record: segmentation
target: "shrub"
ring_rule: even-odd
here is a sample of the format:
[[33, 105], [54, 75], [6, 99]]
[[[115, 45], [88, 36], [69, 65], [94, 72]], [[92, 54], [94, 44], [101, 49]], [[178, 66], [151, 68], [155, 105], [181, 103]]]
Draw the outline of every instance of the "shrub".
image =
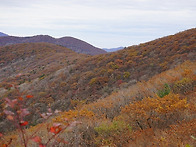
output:
[[[29, 127], [29, 122], [26, 116], [31, 114], [29, 110], [28, 109], [24, 107], [24, 102], [25, 97], [18, 97], [17, 99], [13, 99], [5, 98], [6, 107], [4, 110], [5, 116], [6, 114], [6, 120], [11, 123], [14, 124], [10, 126], [15, 126], [19, 132], [21, 141], [19, 144], [25, 146], [23, 147], [32, 146], [32, 141], [36, 144], [40, 146], [40, 147], [53, 146], [61, 144], [68, 144], [68, 142], [64, 140], [65, 139], [58, 136], [65, 131], [65, 130], [73, 128], [78, 122], [75, 121], [70, 123], [67, 119], [64, 118], [64, 122], [66, 119], [66, 124], [64, 123], [46, 123], [47, 120], [54, 114], [50, 108], [49, 108], [47, 113], [40, 113], [41, 117], [45, 120], [44, 122], [34, 129], [33, 133], [29, 134], [27, 134], [26, 129], [28, 125]], [[14, 139], [12, 138], [8, 141], [3, 138], [4, 137], [2, 133], [0, 131], [0, 138], [3, 140], [0, 140], [0, 144], [4, 147], [5, 146], [6, 147], [12, 144], [17, 145], [17, 138]], [[45, 122], [47, 125], [46, 124], [47, 135], [46, 133], [47, 139], [42, 139], [45, 137], [37, 136], [37, 135], [39, 131], [44, 129], [45, 127]], [[25, 98], [30, 99], [34, 97], [31, 95], [27, 95]], [[55, 113], [59, 112], [60, 111], [56, 110]]]
[[165, 84], [164, 87], [164, 89], [159, 90], [157, 93], [157, 95], [161, 98], [169, 94], [170, 92], [170, 86], [167, 84]]
[[186, 94], [187, 93], [190, 91], [192, 91], [196, 84], [196, 82], [193, 80], [189, 78], [183, 78], [183, 79], [174, 83], [173, 87], [173, 91], [176, 93]]
[[[27, 107], [27, 103], [30, 99], [34, 99], [34, 95], [28, 95], [24, 96], [19, 90], [19, 86], [12, 84], [13, 90], [14, 88], [14, 93], [9, 96], [13, 98], [6, 98], [4, 99], [4, 103], [2, 108], [3, 112], [3, 116], [5, 119], [6, 124], [0, 123], [0, 127], [5, 126], [6, 128], [0, 128], [0, 145], [4, 147], [10, 146], [10, 145], [27, 147], [28, 146], [34, 146], [36, 145], [42, 147], [59, 145], [60, 144], [67, 144], [69, 143], [63, 139], [65, 138], [61, 138], [59, 135], [68, 129], [71, 129], [79, 123], [79, 122], [75, 121], [71, 122], [64, 118], [65, 123], [49, 123], [47, 122], [53, 114], [59, 113], [61, 111], [56, 110], [53, 113], [51, 108], [48, 108], [47, 112], [43, 114], [40, 110], [38, 113], [34, 113], [28, 108]], [[35, 127], [35, 128], [32, 132], [30, 131], [29, 130], [27, 134], [27, 128], [29, 128], [32, 123], [30, 120], [31, 118], [36, 116], [36, 119], [39, 114], [43, 119], [43, 123]], [[3, 135], [3, 131], [5, 134], [6, 132], [11, 130], [6, 130], [7, 128], [12, 129], [15, 129], [15, 134], [17, 134], [18, 138], [15, 138], [11, 135], [7, 137]], [[38, 135], [45, 129], [46, 131], [46, 135], [42, 136]], [[32, 110], [36, 110], [38, 109], [34, 109]]]
[[[94, 128], [97, 133], [98, 133], [98, 137], [96, 139], [96, 143], [99, 145], [109, 145], [113, 146], [114, 145], [121, 146], [126, 143], [128, 142], [129, 138], [129, 134], [130, 134], [132, 129], [129, 125], [122, 121], [114, 121], [110, 123], [103, 123], [99, 126]], [[123, 134], [123, 138], [122, 136]]]
[[89, 83], [89, 85], [92, 85], [96, 83], [97, 79], [98, 78], [92, 78]]
[[162, 98], [145, 98], [141, 101], [137, 101], [129, 104], [129, 105], [124, 107], [122, 110], [121, 115], [116, 118], [118, 120], [123, 120], [128, 123], [132, 125], [133, 129], [139, 129], [143, 130], [149, 128], [164, 128], [172, 124], [174, 124], [178, 122], [178, 121], [182, 121], [183, 119], [187, 118], [188, 115], [192, 115], [192, 110], [194, 111], [195, 107], [191, 105], [187, 104], [187, 100], [186, 98], [182, 99], [176, 94], [170, 94]]
[[124, 72], [123, 78], [124, 77], [125, 78], [129, 78], [131, 74], [129, 73], [131, 72]]
[[47, 75], [43, 74], [38, 78], [41, 80], [45, 78], [46, 76]]

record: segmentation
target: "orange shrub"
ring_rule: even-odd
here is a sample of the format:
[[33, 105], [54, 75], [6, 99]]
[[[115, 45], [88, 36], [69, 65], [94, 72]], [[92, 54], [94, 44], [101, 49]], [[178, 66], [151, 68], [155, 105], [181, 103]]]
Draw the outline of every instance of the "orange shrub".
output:
[[[131, 103], [123, 108], [120, 116], [115, 119], [121, 119], [125, 120], [133, 126], [134, 129], [139, 128], [143, 130], [143, 129], [150, 128], [164, 128], [171, 124], [173, 124], [177, 122], [182, 120], [187, 117], [187, 113], [189, 113], [189, 111], [194, 111], [193, 108], [190, 108], [190, 106], [187, 102], [187, 98], [180, 99], [179, 95], [175, 94], [170, 94], [162, 98], [153, 98], [147, 97], [140, 101], [138, 101]], [[195, 107], [196, 106], [191, 106], [191, 107]], [[192, 113], [188, 114], [191, 115], [191, 114]]]

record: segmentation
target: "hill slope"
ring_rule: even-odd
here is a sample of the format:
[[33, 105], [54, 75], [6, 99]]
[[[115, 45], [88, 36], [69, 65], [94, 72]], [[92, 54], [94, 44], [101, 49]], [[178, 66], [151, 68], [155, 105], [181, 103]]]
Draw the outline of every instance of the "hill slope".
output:
[[[87, 58], [75, 64], [69, 68], [66, 72], [63, 70], [58, 71], [58, 74], [51, 74], [47, 76], [38, 83], [28, 83], [28, 88], [26, 90], [33, 94], [38, 98], [44, 98], [44, 96], [37, 93], [37, 91], [46, 92], [45, 98], [47, 98], [49, 94], [55, 102], [58, 100], [58, 108], [67, 109], [71, 108], [71, 99], [80, 100], [93, 101], [106, 96], [113, 91], [117, 90], [121, 87], [127, 87], [132, 85], [139, 81], [148, 80], [149, 78], [166, 70], [173, 68], [187, 60], [195, 61], [196, 54], [195, 49], [196, 43], [195, 39], [196, 33], [196, 29], [191, 29], [174, 35], [162, 38], [143, 44], [136, 46], [132, 46], [118, 52], [95, 56]], [[57, 103], [54, 103], [54, 107], [56, 107]], [[65, 100], [66, 102], [66, 107], [65, 104]]]
[[[146, 80], [155, 75], [169, 69], [173, 68], [179, 64], [187, 60], [195, 61], [196, 53], [196, 29], [191, 29], [174, 35], [162, 38], [143, 44], [136, 46], [132, 46], [114, 53], [90, 57], [83, 61], [78, 64], [71, 69], [69, 75], [62, 75], [62, 79], [67, 83], [67, 86], [61, 87], [64, 91], [64, 97], [74, 99], [87, 99], [90, 101], [100, 98], [101, 96], [109, 94], [112, 91], [122, 86], [129, 86], [139, 81]], [[56, 97], [60, 87], [56, 86], [56, 93], [51, 94]], [[53, 79], [52, 83], [57, 83], [54, 85], [60, 85], [58, 80]]]
[[21, 43], [31, 43], [42, 42], [51, 43], [63, 46], [71, 49], [76, 52], [81, 53], [92, 55], [103, 54], [107, 52], [103, 50], [95, 47], [86, 42], [83, 41], [72, 37], [65, 37], [57, 39], [47, 35], [37, 35], [39, 36], [27, 37], [16, 37], [12, 36], [2, 37], [0, 39], [0, 46], [4, 46], [9, 45]]
[[[35, 59], [33, 55], [31, 56], [35, 43], [30, 43], [31, 46], [23, 47], [23, 49], [30, 49], [29, 52], [24, 54], [24, 51], [20, 54], [15, 53], [20, 50], [21, 46], [17, 45], [2, 47], [0, 51], [1, 58], [4, 60], [1, 69], [3, 72], [1, 81], [7, 81], [7, 75], [13, 76], [11, 73], [16, 71], [20, 74], [20, 70], [26, 75], [19, 78], [13, 78], [18, 84], [22, 92], [34, 95], [35, 99], [29, 101], [29, 105], [33, 115], [39, 110], [42, 112], [46, 111], [49, 106], [54, 110], [56, 109], [67, 110], [72, 109], [77, 105], [91, 102], [105, 97], [115, 91], [117, 91], [121, 88], [129, 87], [141, 81], [146, 81], [152, 77], [162, 72], [172, 68], [188, 60], [195, 62], [196, 52], [195, 53], [196, 47], [196, 29], [192, 29], [180, 33], [162, 38], [149, 42], [135, 46], [132, 46], [114, 53], [110, 53], [106, 54], [81, 58], [80, 56], [73, 61], [70, 67], [65, 65], [69, 64], [63, 59], [67, 55], [63, 53], [64, 48], [55, 45], [49, 46], [49, 51], [45, 51], [43, 46], [37, 49], [34, 53], [41, 51], [42, 53]], [[8, 87], [6, 92], [2, 93], [2, 97], [12, 97], [16, 92]], [[32, 124], [40, 123], [40, 115], [35, 115], [37, 116], [32, 118]], [[47, 66], [50, 56], [55, 64], [50, 64], [54, 66]], [[25, 63], [20, 62], [22, 60], [21, 55], [25, 55]], [[137, 95], [137, 99], [142, 99], [142, 95]], [[47, 72], [53, 67], [54, 68], [53, 72]], [[48, 69], [44, 73], [42, 67]], [[4, 85], [2, 84], [1, 88], [5, 91]], [[76, 54], [69, 50], [74, 57]], [[14, 47], [14, 50], [9, 49], [9, 47]], [[3, 70], [5, 67], [11, 70]], [[55, 56], [56, 60], [53, 60], [53, 56]], [[30, 57], [34, 60], [29, 61]], [[28, 77], [32, 77], [29, 81]], [[37, 64], [40, 66], [33, 66]], [[20, 81], [24, 79], [26, 81]], [[25, 69], [23, 66], [25, 64]], [[15, 71], [10, 71], [14, 69]]]
[[167, 146], [175, 146], [181, 144], [190, 144], [191, 146], [195, 146], [195, 140], [192, 138], [196, 136], [196, 125], [195, 118], [196, 108], [195, 104], [196, 98], [196, 66], [195, 62], [186, 62], [179, 65], [173, 69], [168, 70], [152, 77], [147, 81], [139, 82], [127, 88], [125, 88], [113, 93], [104, 99], [100, 99], [90, 104], [84, 104], [78, 103], [75, 109], [70, 111], [65, 111], [55, 118], [53, 119], [53, 123], [63, 123], [65, 118], [76, 120], [82, 122], [81, 125], [77, 126], [74, 133], [66, 133], [67, 139], [71, 146], [75, 145], [73, 139], [75, 135], [82, 134], [80, 139], [78, 141], [84, 146], [101, 146], [105, 145], [116, 146], [131, 146], [135, 147], [140, 146], [159, 146], [164, 147], [167, 143]]
[[87, 55], [79, 54], [67, 48], [60, 46], [52, 44], [46, 43], [22, 43], [24, 44], [19, 44], [2, 47], [0, 47], [0, 81], [8, 81], [12, 79], [12, 77], [13, 77], [20, 73], [23, 74], [23, 80], [29, 80], [29, 81], [41, 76], [45, 75], [49, 75], [49, 74], [65, 67], [69, 66], [74, 63], [74, 64], [78, 61], [82, 60], [83, 58], [87, 57]]
[[[32, 127], [28, 129], [24, 128], [25, 136], [29, 137], [32, 134], [37, 135], [31, 140], [27, 140], [26, 143], [30, 146], [35, 146], [39, 144], [47, 142], [47, 146], [54, 146], [54, 144], [58, 146], [78, 146], [79, 143], [81, 147], [92, 146], [131, 146], [135, 147], [142, 146], [158, 146], [162, 147], [169, 146], [195, 146], [196, 126], [196, 121], [195, 117], [196, 109], [195, 103], [196, 99], [196, 73], [195, 75], [196, 65], [194, 62], [186, 62], [171, 70], [166, 71], [153, 77], [148, 81], [139, 82], [126, 89], [122, 89], [118, 92], [114, 92], [109, 96], [105, 98], [89, 104], [86, 104], [82, 101], [72, 101], [72, 105], [76, 107], [72, 110], [66, 111], [54, 116], [48, 121]], [[15, 131], [4, 136], [0, 142], [2, 144], [7, 144], [16, 145], [21, 144], [20, 137], [21, 132]], [[63, 129], [67, 124], [71, 124], [66, 131]], [[160, 97], [159, 92], [163, 92], [165, 95]], [[3, 128], [10, 127], [8, 123]], [[51, 138], [53, 132], [54, 137]], [[55, 136], [59, 136], [56, 140]], [[38, 111], [40, 113], [47, 115], [46, 114]]]

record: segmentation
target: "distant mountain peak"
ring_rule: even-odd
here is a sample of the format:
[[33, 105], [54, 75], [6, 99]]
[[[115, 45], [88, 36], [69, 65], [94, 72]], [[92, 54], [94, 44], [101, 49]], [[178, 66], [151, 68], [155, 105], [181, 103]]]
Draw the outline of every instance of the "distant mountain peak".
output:
[[9, 36], [7, 34], [0, 32], [0, 37], [7, 36]]
[[107, 52], [113, 52], [126, 48], [124, 47], [120, 46], [122, 47], [112, 48], [103, 48], [103, 50], [105, 50]]
[[107, 53], [107, 52], [88, 43], [79, 39], [72, 37], [66, 37], [58, 38], [54, 38], [48, 35], [35, 35], [37, 36], [23, 37], [18, 37], [10, 36], [5, 38], [5, 37], [0, 38], [0, 46], [4, 46], [13, 44], [24, 43], [32, 43], [43, 42], [50, 43], [63, 46], [68, 48], [78, 53], [80, 53], [92, 55], [104, 54]]

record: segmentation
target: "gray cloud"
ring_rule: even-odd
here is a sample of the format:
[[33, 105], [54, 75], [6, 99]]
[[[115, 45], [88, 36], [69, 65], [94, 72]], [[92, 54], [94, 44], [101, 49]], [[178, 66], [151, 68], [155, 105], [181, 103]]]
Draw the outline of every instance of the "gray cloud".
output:
[[0, 8], [0, 31], [10, 34], [23, 36], [27, 35], [44, 34], [48, 34], [57, 37], [68, 35], [83, 39], [99, 47], [105, 47], [126, 46], [135, 44], [178, 32], [196, 26], [196, 0], [166, 0], [162, 1], [154, 0], [54, 0], [0, 0], [1, 3]]

